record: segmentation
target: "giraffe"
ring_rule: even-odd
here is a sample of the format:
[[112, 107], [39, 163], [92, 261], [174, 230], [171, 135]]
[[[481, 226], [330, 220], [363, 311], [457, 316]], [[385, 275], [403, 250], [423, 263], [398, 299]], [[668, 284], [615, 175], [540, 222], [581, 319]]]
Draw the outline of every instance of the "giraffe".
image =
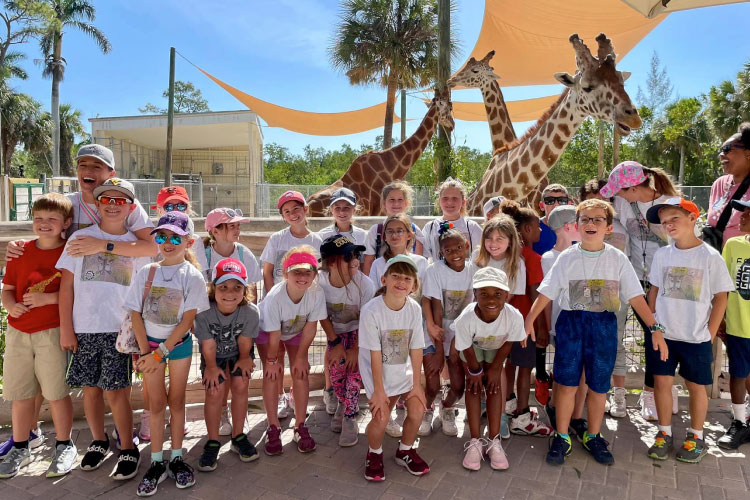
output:
[[438, 123], [450, 133], [454, 127], [450, 97], [450, 90], [436, 91], [435, 96], [429, 106], [426, 114], [416, 131], [403, 142], [384, 151], [369, 151], [356, 158], [344, 174], [330, 186], [308, 197], [311, 216], [323, 216], [329, 204], [330, 196], [336, 189], [343, 186], [353, 190], [357, 195], [359, 204], [363, 208], [357, 215], [379, 215], [381, 211], [381, 192], [383, 187], [394, 181], [402, 179], [416, 162], [428, 144], [437, 128]]
[[[493, 154], [504, 148], [517, 139], [500, 86], [497, 82], [501, 77], [494, 73], [494, 69], [489, 63], [496, 53], [492, 49], [481, 61], [471, 57], [464, 67], [448, 80], [448, 86], [452, 88], [460, 85], [472, 88], [479, 88], [482, 94], [490, 129]], [[537, 210], [542, 196], [542, 192], [549, 182], [545, 175], [541, 182], [528, 196], [525, 201], [532, 209]]]
[[616, 70], [616, 56], [610, 39], [602, 33], [595, 37], [599, 47], [595, 58], [576, 33], [569, 38], [575, 52], [577, 69], [576, 74], [556, 73], [555, 78], [567, 88], [532, 128], [506, 148], [495, 153], [477, 188], [468, 196], [467, 209], [471, 215], [481, 214], [482, 203], [489, 197], [499, 194], [511, 199], [523, 198], [531, 191], [557, 161], [584, 120], [589, 116], [614, 123], [616, 128], [623, 137], [629, 135], [632, 129], [640, 128], [642, 122], [624, 87], [624, 82], [631, 74]]

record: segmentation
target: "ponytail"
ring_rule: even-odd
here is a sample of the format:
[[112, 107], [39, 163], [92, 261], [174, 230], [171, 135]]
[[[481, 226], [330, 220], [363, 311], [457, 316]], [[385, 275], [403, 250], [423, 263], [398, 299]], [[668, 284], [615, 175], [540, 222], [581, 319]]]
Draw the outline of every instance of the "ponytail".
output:
[[187, 249], [185, 253], [185, 260], [194, 266], [197, 270], [201, 270], [200, 264], [199, 264], [195, 255], [192, 250], [193, 249]]

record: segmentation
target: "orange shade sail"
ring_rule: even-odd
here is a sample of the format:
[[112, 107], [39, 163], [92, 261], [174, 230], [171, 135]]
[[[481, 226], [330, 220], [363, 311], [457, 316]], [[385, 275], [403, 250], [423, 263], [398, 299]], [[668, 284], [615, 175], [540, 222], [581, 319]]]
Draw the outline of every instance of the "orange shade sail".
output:
[[[550, 96], [514, 101], [506, 101], [506, 105], [512, 122], [520, 122], [537, 120], [559, 97], [559, 95]], [[453, 101], [453, 113], [454, 119], [469, 121], [487, 121], [487, 115], [484, 103], [480, 102], [459, 102]]]

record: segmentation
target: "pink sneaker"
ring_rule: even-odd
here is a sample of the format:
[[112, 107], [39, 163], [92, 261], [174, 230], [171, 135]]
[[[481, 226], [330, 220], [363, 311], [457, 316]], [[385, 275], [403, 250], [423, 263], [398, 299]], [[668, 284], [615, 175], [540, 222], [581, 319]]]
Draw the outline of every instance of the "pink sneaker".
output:
[[150, 441], [150, 413], [148, 410], [144, 410], [141, 417], [139, 430], [138, 435], [140, 439], [146, 441]]
[[465, 452], [462, 466], [466, 469], [476, 471], [480, 469], [481, 463], [484, 459], [483, 454], [483, 440], [481, 439], [473, 438], [464, 444]]
[[505, 470], [509, 468], [509, 463], [501, 444], [500, 436], [498, 435], [489, 442], [487, 453], [492, 469], [497, 470]]
[[300, 424], [294, 431], [294, 441], [297, 443], [298, 451], [305, 453], [314, 451], [316, 448], [316, 444], [313, 438], [311, 437], [307, 428], [304, 424]]

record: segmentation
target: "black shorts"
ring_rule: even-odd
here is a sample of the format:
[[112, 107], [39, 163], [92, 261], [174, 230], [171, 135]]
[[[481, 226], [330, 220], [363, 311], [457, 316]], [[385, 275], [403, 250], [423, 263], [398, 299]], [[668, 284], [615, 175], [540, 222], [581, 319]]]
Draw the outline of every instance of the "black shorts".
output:
[[131, 355], [118, 352], [115, 347], [118, 332], [107, 332], [103, 333], [77, 333], [78, 347], [77, 352], [72, 355], [69, 362], [66, 379], [67, 384], [72, 387], [97, 387], [107, 391], [122, 389], [131, 386], [132, 362]]
[[729, 364], [729, 372], [731, 377], [736, 378], [747, 378], [750, 374], [750, 338], [741, 337], [728, 334], [726, 337], [726, 345]]
[[646, 369], [655, 376], [674, 376], [679, 364], [679, 374], [687, 381], [702, 385], [709, 385], [713, 383], [711, 366], [713, 361], [712, 342], [708, 341], [700, 343], [692, 343], [669, 339], [665, 339], [668, 349], [668, 358], [665, 362], [660, 359], [660, 351], [654, 351], [650, 335], [645, 335]]

